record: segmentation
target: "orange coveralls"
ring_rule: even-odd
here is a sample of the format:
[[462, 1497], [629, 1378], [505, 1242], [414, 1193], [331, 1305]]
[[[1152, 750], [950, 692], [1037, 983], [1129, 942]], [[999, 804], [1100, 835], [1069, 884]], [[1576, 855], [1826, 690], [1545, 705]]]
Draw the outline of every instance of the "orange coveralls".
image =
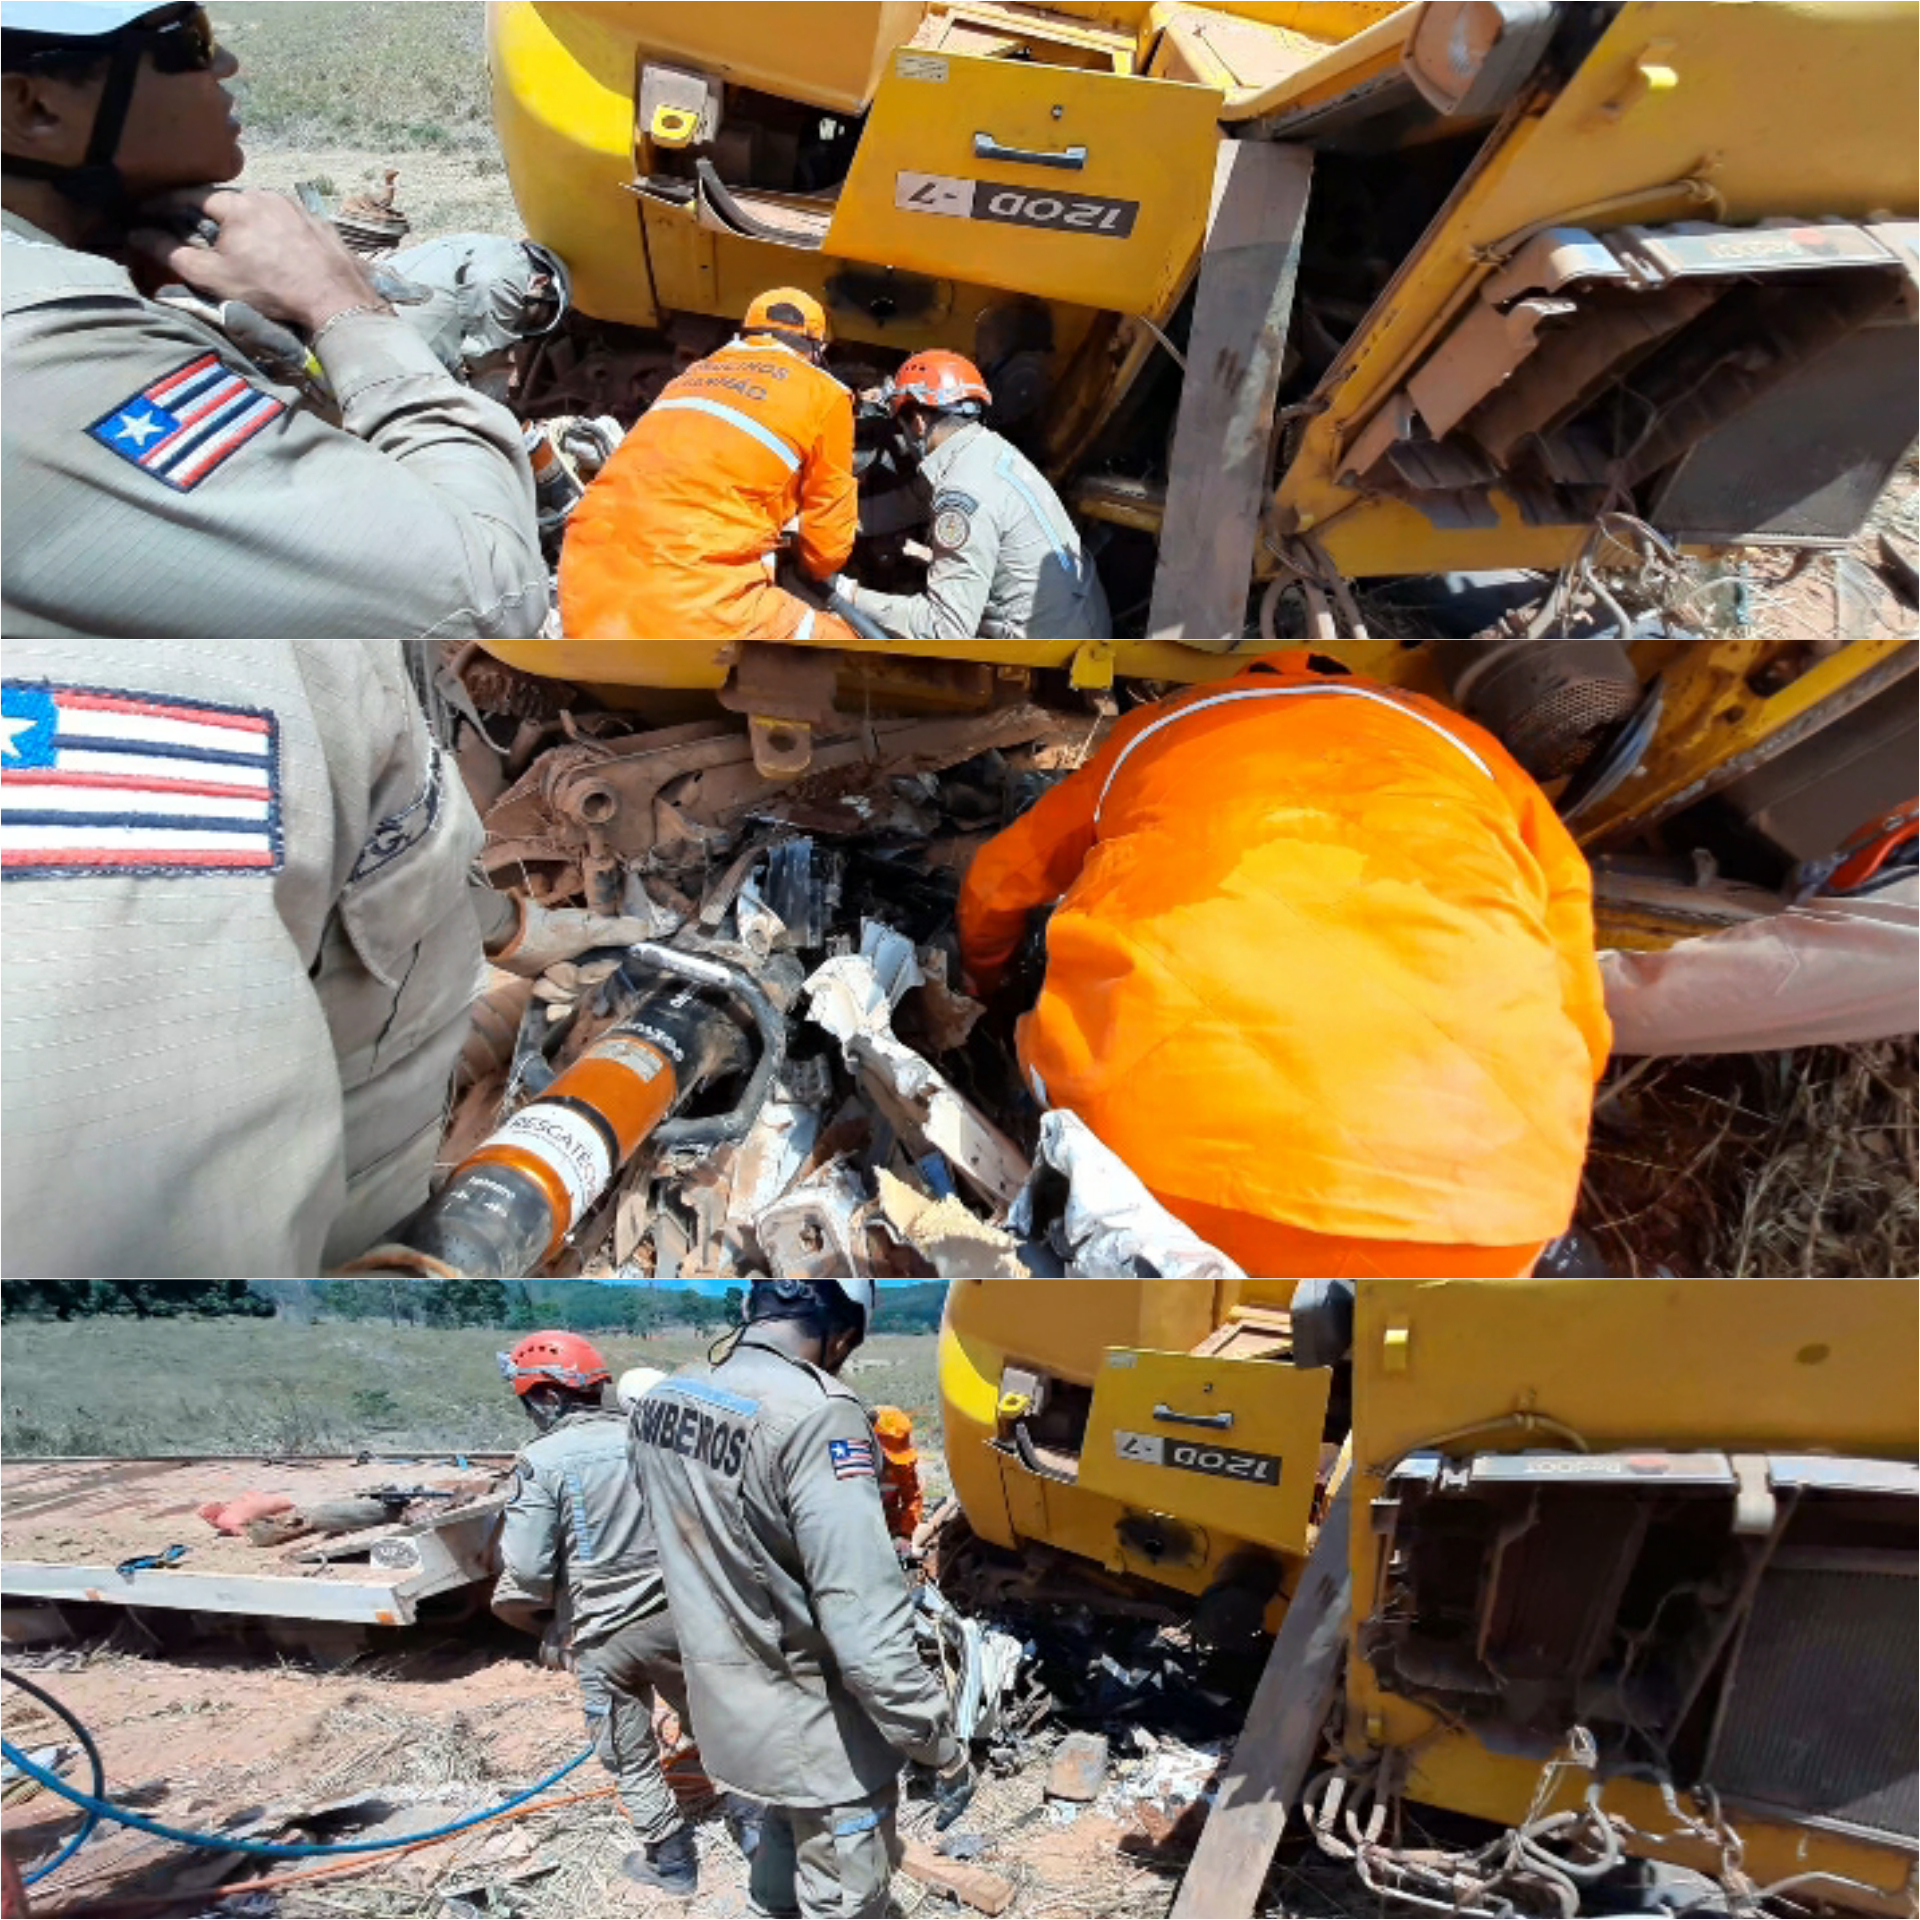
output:
[[1019, 945], [1030, 908], [1055, 900], [1043, 993], [1018, 1030], [1021, 1065], [1042, 1105], [1072, 1109], [1137, 1172], [1162, 1204], [1257, 1277], [1521, 1275], [1572, 1218], [1596, 1082], [1611, 1045], [1593, 936], [1590, 869], [1543, 794], [1489, 733], [1433, 701], [1309, 667], [1299, 651], [1129, 715], [1094, 758], [978, 852], [958, 907], [962, 949], [975, 981], [988, 988]]
[[798, 516], [797, 556], [811, 576], [825, 580], [851, 553], [857, 522], [851, 395], [833, 376], [777, 341], [733, 341], [672, 380], [592, 482], [569, 522], [558, 573], [564, 634], [584, 638], [853, 638], [853, 629], [774, 584], [771, 561], [788, 522]]

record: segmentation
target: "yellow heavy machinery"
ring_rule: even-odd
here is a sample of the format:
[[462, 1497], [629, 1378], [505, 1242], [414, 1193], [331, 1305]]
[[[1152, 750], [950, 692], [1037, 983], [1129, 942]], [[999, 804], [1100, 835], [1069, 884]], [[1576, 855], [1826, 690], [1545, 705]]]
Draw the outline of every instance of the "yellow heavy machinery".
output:
[[[1138, 1592], [1191, 1596], [1196, 1628], [1218, 1638], [1285, 1615], [1335, 1490], [1344, 1483], [1350, 1583], [1333, 1774], [1374, 1806], [1406, 1799], [1538, 1834], [1586, 1827], [1574, 1872], [1615, 1850], [1702, 1870], [1759, 1898], [1777, 1887], [1805, 1908], [1913, 1913], [1918, 1819], [1915, 1578], [1920, 1569], [1920, 1290], [1912, 1281], [1538, 1280], [1332, 1284], [1243, 1281], [955, 1281], [939, 1341], [946, 1463], [971, 1529], [1007, 1566], [1074, 1565]], [[1380, 1883], [1436, 1910], [1485, 1910], [1388, 1845], [1362, 1857]]]
[[[720, 341], [760, 288], [797, 283], [828, 305], [841, 373], [862, 384], [923, 346], [955, 347], [981, 364], [995, 393], [994, 423], [1025, 444], [1092, 524], [1115, 608], [1152, 602], [1145, 631], [1169, 637], [1242, 633], [1255, 581], [1618, 566], [1658, 534], [1691, 550], [1746, 542], [1833, 545], [1854, 533], [1915, 431], [1916, 11], [1906, 0], [1622, 0], [1569, 6], [1542, 0], [1060, 0], [836, 0], [836, 4], [495, 0], [488, 35], [496, 121], [523, 220], [569, 267], [576, 318], [522, 371], [525, 408], [636, 416], [678, 366]], [[863, 478], [865, 544], [883, 562], [917, 509], [877, 458]]]

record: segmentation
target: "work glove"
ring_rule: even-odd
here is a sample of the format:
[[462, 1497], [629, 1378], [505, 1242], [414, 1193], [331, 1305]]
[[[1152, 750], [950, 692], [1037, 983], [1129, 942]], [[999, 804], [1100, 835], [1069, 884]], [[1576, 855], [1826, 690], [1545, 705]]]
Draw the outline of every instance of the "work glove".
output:
[[936, 1810], [935, 1829], [940, 1832], [948, 1830], [963, 1816], [973, 1799], [978, 1783], [978, 1777], [969, 1757], [963, 1756], [959, 1763], [948, 1772], [936, 1776], [933, 1786], [933, 1799]]
[[495, 966], [522, 977], [536, 977], [555, 965], [596, 947], [626, 947], [652, 938], [655, 930], [651, 920], [603, 915], [582, 909], [549, 909], [518, 895], [519, 923], [503, 947], [488, 956]]

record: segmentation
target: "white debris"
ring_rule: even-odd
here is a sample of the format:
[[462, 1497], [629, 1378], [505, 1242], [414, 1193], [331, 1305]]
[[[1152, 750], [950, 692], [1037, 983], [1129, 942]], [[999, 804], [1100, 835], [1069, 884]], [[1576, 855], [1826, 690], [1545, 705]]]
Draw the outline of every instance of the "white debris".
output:
[[1231, 1749], [1230, 1739], [1192, 1746], [1162, 1735], [1142, 1758], [1119, 1763], [1097, 1802], [1098, 1812], [1122, 1822], [1128, 1821], [1136, 1804], [1151, 1803], [1171, 1820], [1197, 1801], [1212, 1803], [1215, 1794], [1207, 1790]]
[[1064, 1175], [1070, 1188], [1064, 1216], [1047, 1240], [1067, 1263], [1068, 1276], [1099, 1278], [1146, 1274], [1158, 1277], [1239, 1278], [1243, 1271], [1161, 1207], [1134, 1172], [1072, 1112], [1058, 1108], [1042, 1115], [1036, 1170], [1010, 1210], [1008, 1225], [1015, 1233], [1036, 1237], [1047, 1225], [1035, 1216], [1045, 1168]]

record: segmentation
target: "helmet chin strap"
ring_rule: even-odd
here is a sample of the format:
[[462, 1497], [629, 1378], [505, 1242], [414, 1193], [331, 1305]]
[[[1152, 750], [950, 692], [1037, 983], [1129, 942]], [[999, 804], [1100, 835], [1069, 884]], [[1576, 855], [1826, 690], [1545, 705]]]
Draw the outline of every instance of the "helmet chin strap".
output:
[[64, 166], [13, 154], [0, 155], [0, 172], [13, 177], [41, 180], [78, 205], [126, 225], [133, 206], [115, 160], [146, 48], [142, 36], [123, 32], [110, 38], [108, 70], [82, 162], [77, 166]]

